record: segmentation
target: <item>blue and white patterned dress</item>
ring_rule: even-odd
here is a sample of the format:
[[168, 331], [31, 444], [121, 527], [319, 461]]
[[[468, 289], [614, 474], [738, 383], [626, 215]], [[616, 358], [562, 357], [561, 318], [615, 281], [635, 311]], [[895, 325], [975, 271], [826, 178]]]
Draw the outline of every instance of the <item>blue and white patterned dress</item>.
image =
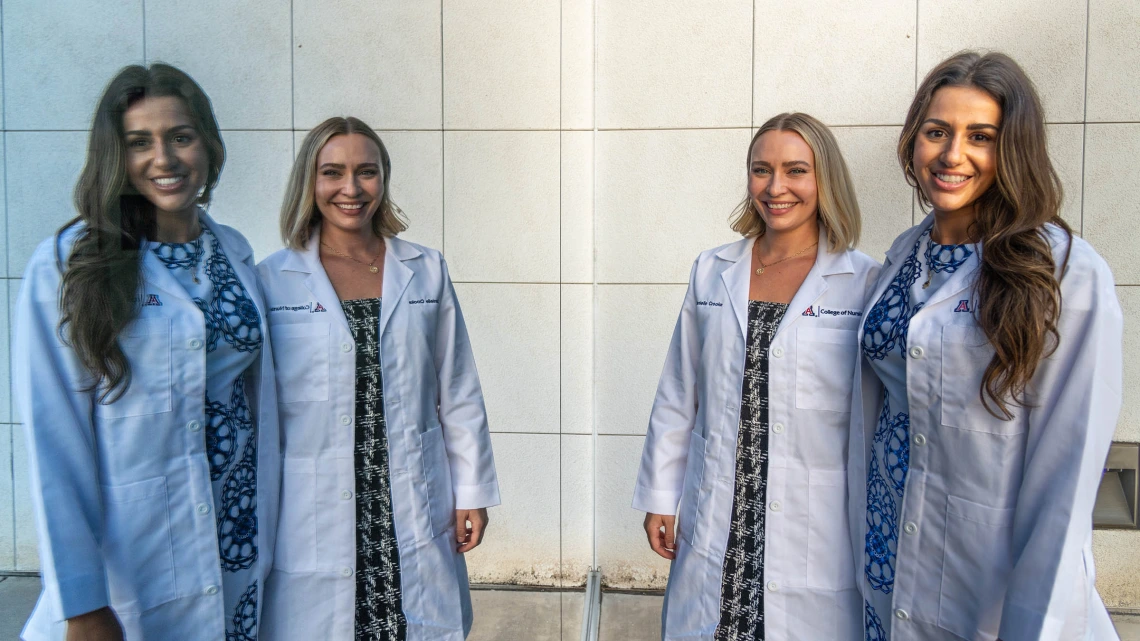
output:
[[872, 451], [867, 480], [867, 533], [865, 542], [864, 569], [865, 593], [871, 596], [865, 604], [865, 638], [869, 641], [883, 641], [890, 638], [888, 620], [885, 625], [883, 617], [891, 612], [902, 502], [909, 465], [910, 421], [906, 382], [906, 362], [907, 336], [910, 320], [956, 271], [976, 269], [978, 262], [977, 253], [972, 245], [943, 245], [931, 242], [929, 228], [919, 238], [910, 254], [865, 319], [862, 352], [884, 386], [881, 411], [871, 447]]
[[262, 346], [260, 315], [224, 253], [216, 237], [202, 221], [202, 234], [190, 243], [148, 243], [150, 249], [175, 277], [204, 315], [207, 335], [205, 414], [206, 418], [205, 441], [211, 476], [223, 581], [222, 587], [226, 614], [226, 641], [255, 641], [257, 637], [257, 565], [258, 561], [256, 500], [257, 464], [257, 429], [246, 395], [246, 373], [257, 357]]

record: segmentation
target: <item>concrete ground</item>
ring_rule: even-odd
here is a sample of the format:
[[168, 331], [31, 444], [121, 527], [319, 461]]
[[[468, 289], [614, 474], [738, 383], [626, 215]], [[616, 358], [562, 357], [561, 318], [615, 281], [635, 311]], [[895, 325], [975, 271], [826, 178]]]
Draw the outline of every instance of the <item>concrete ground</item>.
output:
[[[553, 592], [521, 590], [478, 589], [471, 591], [475, 622], [468, 641], [578, 641], [581, 637], [583, 592]], [[660, 620], [661, 596], [615, 593], [603, 593], [599, 641], [660, 641]], [[0, 640], [16, 640], [37, 598], [41, 587], [37, 577], [0, 577]], [[1114, 620], [1122, 641], [1140, 641], [1140, 615], [1115, 615]]]

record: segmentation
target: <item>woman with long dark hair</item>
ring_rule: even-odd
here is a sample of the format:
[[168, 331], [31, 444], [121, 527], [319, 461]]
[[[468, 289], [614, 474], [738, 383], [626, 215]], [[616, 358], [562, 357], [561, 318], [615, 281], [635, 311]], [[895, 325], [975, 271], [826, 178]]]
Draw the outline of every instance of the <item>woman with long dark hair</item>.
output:
[[266, 595], [263, 633], [274, 640], [461, 641], [471, 629], [473, 619], [464, 554], [481, 543], [488, 523], [487, 508], [500, 502], [485, 407], [467, 331], [446, 263], [439, 252], [398, 238], [407, 225], [390, 196], [391, 158], [380, 136], [359, 118], [332, 117], [312, 129], [299, 147], [281, 211], [281, 234], [287, 246], [257, 266], [266, 298], [278, 372], [284, 464], [280, 536]]
[[1109, 268], [1086, 242], [1074, 236], [1059, 213], [1063, 192], [1047, 152], [1044, 113], [1031, 81], [1014, 61], [1003, 54], [963, 52], [943, 61], [925, 77], [910, 108], [897, 149], [906, 178], [931, 215], [894, 241], [859, 330], [863, 358], [852, 410], [851, 457], [852, 532], [860, 564], [867, 639], [1116, 639], [1093, 580], [1090, 515], [1121, 403], [1122, 315]]
[[95, 112], [84, 168], [74, 193], [78, 216], [38, 247], [28, 264], [16, 309], [13, 373], [30, 454], [31, 488], [45, 588], [23, 634], [27, 640], [189, 639], [243, 641], [257, 639], [259, 602], [276, 524], [279, 453], [273, 366], [250, 246], [239, 233], [212, 220], [204, 211], [224, 164], [224, 148], [209, 100], [192, 78], [170, 65], [124, 67], [108, 85]]

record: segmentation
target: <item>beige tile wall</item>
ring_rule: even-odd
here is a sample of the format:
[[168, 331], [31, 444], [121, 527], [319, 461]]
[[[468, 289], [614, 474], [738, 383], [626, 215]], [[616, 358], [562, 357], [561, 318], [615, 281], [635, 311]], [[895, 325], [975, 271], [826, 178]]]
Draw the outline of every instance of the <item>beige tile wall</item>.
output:
[[[0, 336], [9, 335], [8, 320], [27, 258], [36, 244], [72, 216], [71, 191], [83, 159], [90, 114], [104, 84], [122, 64], [163, 60], [186, 68], [212, 96], [229, 155], [211, 213], [249, 236], [259, 258], [280, 247], [276, 219], [292, 156], [307, 130], [330, 115], [357, 115], [380, 131], [393, 157], [392, 195], [411, 221], [405, 238], [444, 250], [467, 317], [486, 395], [505, 505], [492, 510], [488, 540], [468, 561], [475, 581], [577, 585], [595, 562], [615, 587], [661, 587], [669, 565], [647, 550], [639, 514], [629, 507], [648, 412], [692, 261], [699, 251], [734, 239], [726, 221], [744, 191], [744, 155], [753, 127], [781, 110], [806, 110], [833, 126], [856, 184], [865, 223], [861, 248], [877, 258], [920, 215], [894, 160], [896, 139], [917, 79], [945, 55], [969, 46], [1005, 50], [1021, 61], [1042, 92], [1049, 122], [1050, 150], [1067, 192], [1063, 214], [1111, 263], [1126, 316], [1126, 387], [1117, 439], [1140, 442], [1140, 278], [1132, 234], [1140, 182], [1135, 156], [1140, 144], [1140, 7], [1132, 0], [1007, 0], [879, 0], [870, 6], [832, 0], [796, 5], [771, 1], [493, 0], [484, 3], [329, 0], [268, 0], [258, 3], [198, 2], [192, 11], [171, 0], [9, 0], [0, 5], [0, 156], [0, 221], [6, 232], [0, 255], [6, 315], [0, 315]], [[7, 366], [0, 369], [0, 571], [37, 569], [22, 430], [11, 408]], [[1104, 599], [1115, 606], [1140, 607], [1136, 590], [1138, 534], [1097, 533]]]

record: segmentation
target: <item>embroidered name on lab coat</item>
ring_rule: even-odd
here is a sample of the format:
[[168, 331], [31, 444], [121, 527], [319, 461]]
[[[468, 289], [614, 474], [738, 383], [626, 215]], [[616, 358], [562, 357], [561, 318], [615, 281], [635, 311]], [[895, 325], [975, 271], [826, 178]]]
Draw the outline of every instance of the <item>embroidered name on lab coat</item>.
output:
[[959, 301], [953, 312], [960, 313], [973, 313], [976, 306], [969, 301], [964, 299]]
[[296, 312], [305, 311], [311, 313], [319, 313], [327, 311], [320, 302], [315, 302], [302, 305], [283, 305], [270, 307], [268, 311], [271, 312]]
[[831, 316], [845, 316], [862, 317], [862, 310], [853, 310], [831, 309], [820, 306], [809, 306], [802, 314], [802, 316], [810, 317]]
[[146, 294], [142, 303], [142, 306], [162, 306], [163, 304], [159, 299], [158, 295], [154, 294]]
[[434, 299], [426, 298], [428, 299], [408, 300], [408, 304], [412, 305], [417, 304], [438, 304], [440, 300]]
[[695, 305], [702, 306], [708, 306], [719, 307], [723, 306], [723, 303], [714, 301], [698, 301]]

